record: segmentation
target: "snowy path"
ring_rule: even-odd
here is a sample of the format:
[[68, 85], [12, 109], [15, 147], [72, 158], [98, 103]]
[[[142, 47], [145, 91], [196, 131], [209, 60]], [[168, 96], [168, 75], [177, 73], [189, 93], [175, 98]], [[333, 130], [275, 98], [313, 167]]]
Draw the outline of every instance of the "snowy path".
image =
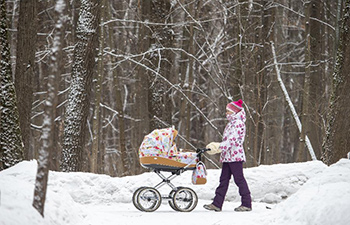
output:
[[193, 224], [212, 225], [231, 225], [239, 221], [239, 224], [249, 225], [266, 224], [266, 220], [271, 219], [272, 210], [266, 209], [267, 203], [254, 203], [254, 210], [250, 212], [234, 212], [234, 207], [236, 207], [238, 203], [225, 202], [225, 207], [222, 212], [214, 212], [205, 210], [202, 206], [211, 202], [199, 199], [197, 207], [192, 212], [186, 213], [177, 212], [171, 209], [167, 203], [163, 203], [157, 211], [151, 213], [141, 212], [134, 207], [132, 203], [101, 205], [83, 205], [84, 209], [87, 213], [83, 221], [79, 225], [111, 225], [115, 224], [132, 225], [165, 225]]

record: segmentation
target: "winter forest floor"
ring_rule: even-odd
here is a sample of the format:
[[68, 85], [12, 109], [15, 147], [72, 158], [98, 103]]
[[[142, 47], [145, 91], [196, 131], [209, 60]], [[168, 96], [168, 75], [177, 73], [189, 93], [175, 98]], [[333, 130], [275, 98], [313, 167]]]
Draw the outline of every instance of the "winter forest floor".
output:
[[[47, 199], [45, 209], [45, 218], [41, 217], [31, 205], [34, 191], [34, 184], [36, 172], [36, 161], [24, 161], [9, 169], [0, 172], [0, 225], [17, 225], [21, 224], [32, 225], [62, 225], [107, 225], [116, 224], [129, 225], [134, 224], [156, 225], [165, 224], [169, 225], [182, 224], [224, 225], [228, 224], [291, 225], [326, 225], [330, 224], [345, 225], [350, 224], [350, 160], [343, 159], [329, 167], [318, 161], [300, 163], [271, 165], [245, 169], [244, 172], [253, 197], [253, 211], [240, 213], [233, 211], [239, 204], [239, 198], [237, 189], [232, 181], [222, 212], [209, 212], [202, 208], [203, 204], [211, 203], [220, 175], [220, 170], [208, 170], [208, 183], [204, 185], [191, 185], [191, 171], [184, 173], [172, 181], [177, 186], [187, 186], [196, 191], [199, 199], [198, 205], [192, 212], [186, 213], [177, 212], [171, 209], [167, 202], [163, 203], [157, 211], [151, 213], [141, 212], [136, 209], [131, 202], [132, 194], [140, 186], [153, 186], [159, 183], [159, 177], [153, 173], [145, 173], [140, 175], [118, 178], [87, 173], [72, 173], [50, 172]], [[168, 193], [167, 188], [163, 187], [159, 190], [163, 196]]]

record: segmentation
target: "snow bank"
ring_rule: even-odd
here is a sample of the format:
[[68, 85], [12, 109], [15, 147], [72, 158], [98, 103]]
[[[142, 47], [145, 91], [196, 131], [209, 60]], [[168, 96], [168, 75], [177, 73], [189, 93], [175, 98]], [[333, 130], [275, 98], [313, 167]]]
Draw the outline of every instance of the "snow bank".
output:
[[46, 203], [44, 211], [45, 218], [43, 219], [39, 213], [32, 206], [37, 165], [36, 161], [24, 161], [8, 169], [0, 172], [0, 225], [19, 225], [23, 224], [34, 225], [62, 225], [60, 224], [74, 225], [83, 218], [84, 214], [80, 209], [81, 207], [78, 203], [74, 202], [71, 196], [64, 190], [57, 192], [50, 186], [48, 186]]
[[[154, 173], [146, 173], [139, 175], [120, 178], [115, 178], [105, 175], [99, 175], [87, 173], [72, 173], [50, 172], [44, 220], [31, 205], [33, 197], [36, 168], [36, 161], [24, 161], [6, 170], [0, 172], [0, 225], [16, 225], [20, 224], [37, 225], [46, 224], [51, 225], [62, 224], [71, 225], [82, 224], [85, 218], [94, 218], [95, 214], [91, 215], [87, 208], [112, 205], [119, 207], [126, 207], [121, 217], [130, 218], [140, 214], [132, 205], [131, 200], [133, 192], [140, 186], [154, 186], [162, 180]], [[253, 203], [258, 207], [251, 213], [257, 218], [266, 218], [266, 222], [258, 224], [286, 224], [291, 225], [328, 224], [329, 220], [339, 225], [348, 225], [350, 220], [347, 213], [350, 209], [349, 201], [350, 197], [350, 160], [342, 160], [330, 167], [318, 161], [302, 163], [282, 164], [245, 169], [244, 172], [253, 196]], [[214, 197], [214, 193], [219, 181], [220, 170], [208, 170], [208, 183], [204, 185], [191, 185], [191, 172], [187, 171], [171, 182], [177, 186], [186, 186], [194, 189], [202, 202], [209, 202]], [[240, 200], [237, 189], [232, 180], [228, 193], [227, 201], [236, 202]], [[217, 224], [227, 224], [230, 220], [230, 211], [225, 215], [225, 209], [222, 213], [223, 222]], [[262, 203], [279, 203], [271, 210], [266, 210]], [[170, 190], [166, 185], [159, 190], [162, 195], [167, 195]], [[198, 205], [194, 212], [198, 216], [206, 212]], [[231, 207], [231, 202], [226, 202], [227, 210]], [[205, 218], [210, 215], [206, 214], [201, 217]], [[269, 212], [268, 216], [262, 213]]]
[[332, 165], [322, 173], [309, 180], [300, 190], [278, 206], [276, 210], [278, 214], [282, 216], [277, 220], [276, 224], [283, 225], [283, 224], [294, 225], [316, 225], [325, 224], [350, 225], [350, 160], [346, 159], [342, 159], [337, 163]]
[[39, 213], [33, 208], [31, 204], [33, 199], [34, 187], [31, 183], [35, 184], [34, 183], [35, 173], [34, 162], [22, 162], [9, 169], [5, 170], [0, 173], [0, 225], [12, 225], [23, 224], [23, 221], [32, 221], [32, 224], [39, 225], [45, 225], [44, 221]]
[[[69, 192], [75, 202], [86, 204], [92, 203], [96, 204], [117, 202], [130, 203], [134, 191], [141, 186], [149, 186], [153, 187], [162, 181], [156, 174], [150, 172], [139, 175], [120, 178], [115, 178], [105, 175], [99, 175], [87, 173], [69, 173], [51, 172], [49, 180], [50, 189], [59, 193], [61, 189]], [[328, 167], [321, 162], [317, 161], [311, 162], [287, 164], [282, 164], [267, 166], [261, 166], [244, 170], [246, 178], [252, 193], [253, 201], [259, 201], [269, 203], [277, 203], [295, 193], [309, 178], [313, 177]], [[192, 171], [186, 171], [172, 181], [175, 186], [184, 186], [189, 187], [196, 191], [199, 199], [210, 200], [214, 197], [215, 190], [219, 183], [220, 171], [218, 169], [208, 170], [208, 181], [206, 185], [193, 185], [191, 182]], [[241, 201], [237, 188], [232, 179], [226, 201]], [[171, 189], [166, 185], [159, 190], [162, 195], [168, 195]], [[172, 175], [169, 173], [162, 173], [166, 176]]]

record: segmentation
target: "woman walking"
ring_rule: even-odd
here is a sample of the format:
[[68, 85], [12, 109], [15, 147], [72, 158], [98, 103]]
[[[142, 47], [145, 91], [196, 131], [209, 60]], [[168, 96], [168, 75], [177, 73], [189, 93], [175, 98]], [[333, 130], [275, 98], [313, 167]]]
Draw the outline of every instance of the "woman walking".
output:
[[220, 183], [216, 190], [214, 199], [212, 203], [204, 206], [205, 209], [215, 211], [221, 211], [228, 188], [231, 177], [233, 174], [234, 182], [238, 186], [241, 199], [241, 205], [234, 210], [237, 211], [252, 211], [250, 190], [243, 174], [243, 163], [246, 159], [243, 147], [243, 143], [245, 138], [246, 129], [245, 126], [246, 116], [242, 105], [244, 101], [239, 100], [227, 104], [226, 109], [226, 116], [229, 121], [225, 128], [222, 142], [212, 142], [205, 147], [212, 149], [207, 153], [212, 154], [221, 153], [220, 162], [222, 162], [222, 169], [220, 179]]

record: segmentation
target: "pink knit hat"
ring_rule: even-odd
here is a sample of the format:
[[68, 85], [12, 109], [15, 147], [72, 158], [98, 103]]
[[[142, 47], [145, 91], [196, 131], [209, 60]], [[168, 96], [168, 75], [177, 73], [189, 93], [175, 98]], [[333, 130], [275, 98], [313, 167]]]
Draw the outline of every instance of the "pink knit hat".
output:
[[242, 103], [243, 105], [243, 102], [240, 98], [238, 101], [234, 101], [228, 104], [227, 103], [226, 110], [228, 110], [232, 112], [236, 112], [236, 113], [242, 110], [243, 108]]

